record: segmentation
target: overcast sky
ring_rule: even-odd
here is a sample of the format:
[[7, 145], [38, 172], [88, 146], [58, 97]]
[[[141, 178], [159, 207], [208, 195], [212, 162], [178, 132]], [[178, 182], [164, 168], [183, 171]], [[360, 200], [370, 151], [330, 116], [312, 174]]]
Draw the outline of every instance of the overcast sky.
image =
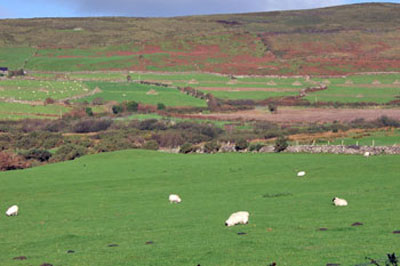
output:
[[161, 16], [176, 16], [206, 14], [231, 13], [253, 12], [278, 10], [303, 9], [329, 6], [365, 2], [389, 2], [400, 3], [400, 0], [373, 1], [347, 0], [0, 0], [0, 18], [20, 18], [43, 17], [111, 16], [132, 16], [136, 17]]

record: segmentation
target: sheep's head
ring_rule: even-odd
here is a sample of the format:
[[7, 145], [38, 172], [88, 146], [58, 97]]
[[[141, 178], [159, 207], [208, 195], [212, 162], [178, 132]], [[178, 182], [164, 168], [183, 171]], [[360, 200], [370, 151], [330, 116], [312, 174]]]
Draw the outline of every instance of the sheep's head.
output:
[[227, 227], [232, 226], [233, 226], [233, 223], [231, 221], [228, 220], [225, 222], [225, 226], [229, 226]]
[[337, 198], [338, 197], [334, 197], [332, 200], [333, 203]]

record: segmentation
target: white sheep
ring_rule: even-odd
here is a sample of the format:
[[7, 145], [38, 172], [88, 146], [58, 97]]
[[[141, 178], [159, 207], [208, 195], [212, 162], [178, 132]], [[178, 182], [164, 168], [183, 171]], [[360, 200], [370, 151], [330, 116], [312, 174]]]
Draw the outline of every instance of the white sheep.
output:
[[169, 194], [169, 199], [170, 203], [179, 203], [181, 202], [181, 198], [178, 196], [180, 195], [172, 194], [170, 196]]
[[301, 171], [297, 173], [297, 176], [300, 177], [305, 176], [306, 172], [305, 171]]
[[6, 215], [9, 216], [16, 216], [18, 215], [18, 211], [19, 209], [17, 205], [15, 205], [11, 206], [6, 212]]
[[347, 206], [348, 204], [348, 203], [345, 199], [341, 199], [336, 197], [332, 199], [333, 204], [336, 206]]
[[230, 216], [226, 221], [225, 224], [225, 226], [233, 226], [239, 224], [248, 224], [249, 216], [249, 212], [245, 211], [240, 211], [232, 214]]
[[365, 157], [369, 157], [371, 155], [370, 152], [366, 151], [368, 152], [366, 152], [362, 155]]

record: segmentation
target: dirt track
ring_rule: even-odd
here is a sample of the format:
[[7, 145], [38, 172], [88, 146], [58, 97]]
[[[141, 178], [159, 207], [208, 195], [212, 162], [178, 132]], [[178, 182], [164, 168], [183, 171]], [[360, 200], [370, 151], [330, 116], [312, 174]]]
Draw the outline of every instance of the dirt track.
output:
[[395, 119], [400, 120], [400, 109], [345, 109], [323, 108], [306, 108], [280, 107], [277, 114], [272, 114], [265, 110], [254, 110], [231, 113], [222, 113], [191, 115], [186, 115], [184, 116], [201, 119], [224, 120], [238, 120], [249, 121], [253, 120], [277, 122], [332, 122], [336, 120], [342, 122], [347, 121], [351, 121], [358, 118], [362, 118], [366, 120], [374, 120], [384, 115]]

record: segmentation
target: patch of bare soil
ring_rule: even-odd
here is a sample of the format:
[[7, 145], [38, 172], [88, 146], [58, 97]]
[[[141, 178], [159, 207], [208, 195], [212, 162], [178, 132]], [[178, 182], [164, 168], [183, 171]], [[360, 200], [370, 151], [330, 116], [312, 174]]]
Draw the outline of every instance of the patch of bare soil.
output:
[[306, 108], [280, 107], [277, 113], [273, 114], [270, 113], [265, 110], [251, 110], [228, 113], [199, 114], [197, 115], [181, 115], [182, 117], [198, 119], [223, 120], [255, 121], [267, 121], [281, 123], [296, 122], [294, 123], [313, 122], [331, 122], [335, 121], [346, 122], [361, 118], [369, 121], [377, 119], [382, 116], [387, 116], [396, 119], [400, 119], [400, 109], [353, 109], [347, 108], [343, 109], [327, 108]]

